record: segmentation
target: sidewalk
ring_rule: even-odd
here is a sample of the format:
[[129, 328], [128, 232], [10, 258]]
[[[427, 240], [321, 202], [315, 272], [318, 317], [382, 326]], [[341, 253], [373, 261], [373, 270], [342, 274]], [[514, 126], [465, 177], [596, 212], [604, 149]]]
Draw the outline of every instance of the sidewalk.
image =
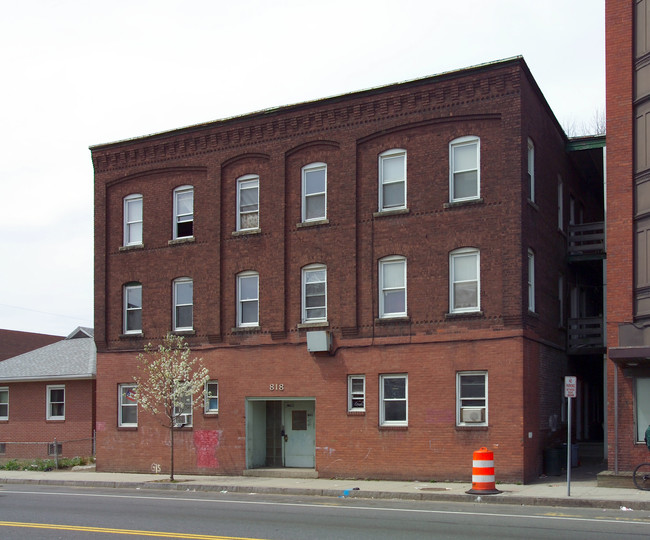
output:
[[571, 497], [567, 496], [566, 477], [543, 478], [529, 485], [497, 484], [496, 488], [503, 493], [492, 495], [470, 495], [465, 492], [471, 488], [471, 482], [457, 483], [369, 480], [349, 480], [302, 478], [239, 476], [209, 476], [175, 475], [176, 483], [169, 483], [167, 475], [97, 472], [93, 469], [42, 472], [34, 471], [0, 471], [0, 482], [6, 490], [10, 484], [31, 484], [59, 486], [84, 486], [106, 488], [167, 489], [191, 491], [233, 492], [255, 494], [311, 495], [318, 496], [438, 501], [476, 502], [527, 505], [604, 508], [628, 511], [650, 510], [650, 492], [634, 489], [598, 487], [595, 474], [574, 473], [571, 482]]

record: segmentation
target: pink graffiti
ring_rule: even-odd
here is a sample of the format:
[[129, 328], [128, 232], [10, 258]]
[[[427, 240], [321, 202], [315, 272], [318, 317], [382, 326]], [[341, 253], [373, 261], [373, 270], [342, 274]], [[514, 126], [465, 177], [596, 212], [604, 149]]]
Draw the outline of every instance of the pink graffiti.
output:
[[218, 449], [221, 432], [216, 430], [195, 430], [193, 434], [193, 439], [197, 454], [197, 466], [201, 468], [219, 468], [219, 463], [216, 456], [216, 449]]

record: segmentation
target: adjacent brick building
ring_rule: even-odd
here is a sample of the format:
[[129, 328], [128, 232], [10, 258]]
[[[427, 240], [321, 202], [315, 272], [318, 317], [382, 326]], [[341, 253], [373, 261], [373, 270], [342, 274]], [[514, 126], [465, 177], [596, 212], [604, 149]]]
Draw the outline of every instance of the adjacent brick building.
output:
[[[601, 256], [568, 255], [568, 246], [582, 245], [571, 228], [581, 223], [602, 222], [602, 170], [597, 170], [601, 141], [570, 145], [522, 58], [516, 58], [419, 80], [251, 114], [91, 148], [95, 174], [95, 336], [97, 347], [97, 469], [104, 471], [147, 471], [168, 464], [168, 432], [129, 398], [137, 356], [147, 342], [158, 343], [168, 331], [183, 334], [210, 371], [210, 400], [184, 418], [176, 437], [176, 472], [238, 474], [266, 467], [301, 467], [323, 477], [469, 479], [473, 451], [484, 446], [494, 450], [498, 479], [529, 480], [542, 472], [543, 450], [556, 443], [563, 414], [562, 381], [567, 372], [582, 374], [597, 404], [580, 412], [583, 425], [602, 422], [602, 352], [568, 337], [593, 310], [602, 330], [602, 299], [590, 302], [582, 292], [602, 285]], [[586, 283], [596, 271], [594, 287]]]

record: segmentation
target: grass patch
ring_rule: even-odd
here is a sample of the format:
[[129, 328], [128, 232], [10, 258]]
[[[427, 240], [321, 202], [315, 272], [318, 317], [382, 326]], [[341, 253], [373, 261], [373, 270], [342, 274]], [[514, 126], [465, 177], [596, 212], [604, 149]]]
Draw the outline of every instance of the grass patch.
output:
[[[14, 471], [18, 470], [33, 471], [49, 471], [57, 468], [55, 460], [51, 459], [45, 459], [23, 460], [12, 459], [0, 465], [0, 470], [7, 470]], [[78, 466], [90, 464], [94, 464], [94, 458], [90, 457], [75, 457], [71, 458], [58, 458], [58, 469], [66, 469]]]

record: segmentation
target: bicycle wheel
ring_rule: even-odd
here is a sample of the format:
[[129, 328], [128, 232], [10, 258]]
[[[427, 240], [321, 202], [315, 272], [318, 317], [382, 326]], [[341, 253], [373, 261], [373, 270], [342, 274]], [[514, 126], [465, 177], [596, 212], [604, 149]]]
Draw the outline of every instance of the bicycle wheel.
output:
[[633, 480], [636, 487], [641, 490], [650, 490], [650, 463], [642, 463], [635, 468], [633, 475]]

